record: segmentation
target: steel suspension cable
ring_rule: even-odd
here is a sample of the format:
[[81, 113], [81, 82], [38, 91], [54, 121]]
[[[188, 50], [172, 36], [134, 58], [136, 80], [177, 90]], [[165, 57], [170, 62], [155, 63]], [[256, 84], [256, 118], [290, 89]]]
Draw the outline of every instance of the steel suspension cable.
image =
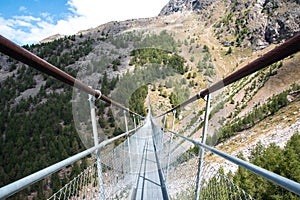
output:
[[79, 160], [91, 154], [97, 150], [104, 147], [109, 144], [121, 138], [126, 136], [130, 133], [134, 133], [135, 129], [133, 129], [128, 132], [123, 133], [115, 137], [106, 140], [102, 142], [96, 146], [90, 148], [77, 154], [67, 158], [50, 166], [36, 172], [27, 176], [7, 185], [0, 188], [0, 199], [5, 199], [18, 192], [39, 181], [50, 175]]
[[204, 98], [207, 94], [212, 93], [224, 87], [245, 77], [276, 62], [281, 60], [291, 55], [300, 51], [300, 34], [297, 35], [260, 57], [243, 67], [221, 80], [215, 83], [209, 87], [201, 91], [189, 99], [167, 111], [155, 117], [161, 117], [167, 114], [185, 106], [201, 98]]
[[281, 187], [286, 189], [298, 195], [300, 195], [300, 183], [282, 176], [270, 171], [238, 158], [224, 152], [195, 140], [189, 138], [176, 132], [166, 129], [165, 130], [183, 139], [207, 150], [225, 159], [230, 162], [242, 167], [256, 174], [261, 177], [270, 181]]
[[113, 105], [119, 108], [137, 116], [144, 118], [140, 115], [134, 112], [115, 101], [112, 100], [104, 95], [99, 91], [92, 88], [65, 72], [51, 64], [34, 54], [27, 50], [23, 48], [6, 38], [0, 35], [0, 52], [1, 52], [32, 67], [55, 78], [60, 81], [69, 85], [77, 88], [87, 93], [92, 95], [96, 98], [98, 98], [103, 101], [111, 105]]

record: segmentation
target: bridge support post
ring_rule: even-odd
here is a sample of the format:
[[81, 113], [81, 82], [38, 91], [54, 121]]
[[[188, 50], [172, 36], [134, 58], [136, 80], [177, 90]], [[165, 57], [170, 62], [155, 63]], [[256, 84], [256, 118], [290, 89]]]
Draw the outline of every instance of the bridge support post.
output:
[[[138, 149], [139, 149], [139, 145], [138, 142], [137, 137], [135, 134], [135, 138], [133, 138], [135, 141], [135, 148]], [[136, 125], [136, 119], [135, 115], [133, 115], [134, 125], [134, 129], [136, 134], [136, 128], [137, 130]], [[134, 150], [135, 153], [137, 150]]]
[[[98, 139], [98, 135], [96, 121], [95, 108], [94, 104], [95, 100], [95, 97], [89, 94], [89, 100], [88, 98], [90, 105], [90, 111], [91, 115], [92, 127], [94, 140], [94, 144], [96, 147], [99, 143]], [[95, 153], [97, 162], [98, 179], [100, 190], [100, 199], [104, 200], [106, 199], [105, 197], [103, 180], [102, 173], [102, 167], [101, 165], [100, 152], [98, 148]]]
[[[204, 148], [200, 147], [199, 152], [199, 159], [198, 172], [197, 177], [196, 192], [195, 190], [196, 195], [195, 199], [198, 200], [199, 200], [200, 194], [200, 186], [202, 178], [203, 163], [204, 153]], [[207, 133], [208, 124], [210, 109], [210, 94], [208, 93], [206, 97], [206, 108], [204, 122], [202, 137], [202, 139], [201, 143], [204, 144], [206, 143], [206, 139]]]
[[130, 141], [130, 137], [128, 137], [128, 133], [129, 135], [128, 130], [128, 124], [126, 115], [126, 111], [124, 109], [124, 118], [126, 130], [127, 136], [128, 151], [129, 159], [129, 168], [130, 166], [129, 172], [131, 173], [132, 168], [131, 161], [131, 156]]
[[162, 151], [164, 148], [164, 133], [163, 133], [166, 128], [167, 128], [166, 125], [166, 119], [167, 115], [164, 115], [163, 122], [163, 126], [161, 139], [162, 147]]
[[[170, 156], [171, 149], [171, 145], [173, 141], [173, 137], [174, 135], [175, 134], [171, 133], [169, 144], [168, 155], [168, 159], [167, 170], [167, 174], [166, 172], [167, 176], [166, 175], [167, 179], [168, 181], [169, 172]], [[176, 110], [174, 110], [173, 113], [172, 129], [173, 132], [174, 130], [175, 118], [176, 114]]]
[[[163, 132], [165, 128], [166, 129], [167, 128], [166, 125], [166, 121], [167, 115], [164, 115], [163, 122]], [[162, 151], [164, 148], [164, 140], [163, 139], [164, 135], [162, 132], [162, 139], [161, 137], [162, 143]]]
[[136, 131], [136, 122], [135, 115], [133, 115], [134, 125], [135, 133]]
[[138, 117], [137, 120], [137, 124], [140, 125], [140, 117]]
[[[175, 120], [176, 116], [176, 110], [173, 111], [173, 116], [172, 127], [172, 131], [174, 131]], [[171, 144], [173, 140], [173, 132], [171, 135]]]

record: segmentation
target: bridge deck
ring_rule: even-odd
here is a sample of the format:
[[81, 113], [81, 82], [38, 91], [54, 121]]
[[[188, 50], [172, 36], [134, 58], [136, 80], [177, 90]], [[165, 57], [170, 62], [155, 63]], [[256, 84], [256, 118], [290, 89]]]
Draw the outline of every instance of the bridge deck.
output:
[[[135, 188], [132, 194], [132, 199], [168, 199], [166, 192], [165, 186], [164, 179], [160, 170], [160, 165], [158, 159], [154, 140], [153, 139], [153, 135], [157, 133], [153, 133], [152, 125], [151, 121], [149, 117], [143, 127], [137, 131], [134, 137], [140, 141], [141, 141], [141, 137], [143, 142], [143, 147], [140, 143], [139, 154], [142, 156], [137, 156], [132, 159], [132, 167], [136, 169], [136, 183]], [[134, 139], [130, 142], [133, 146], [135, 144]]]

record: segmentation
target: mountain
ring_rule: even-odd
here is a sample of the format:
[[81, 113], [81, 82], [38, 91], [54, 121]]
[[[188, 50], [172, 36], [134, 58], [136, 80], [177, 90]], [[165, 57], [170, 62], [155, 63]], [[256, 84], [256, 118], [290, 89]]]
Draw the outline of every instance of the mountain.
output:
[[240, 1], [222, 1], [206, 0], [202, 1], [198, 0], [171, 0], [162, 10], [159, 15], [161, 16], [173, 14], [177, 12], [193, 12], [201, 15], [202, 19], [206, 20], [210, 18], [215, 14], [214, 11], [221, 10], [223, 17], [218, 22], [213, 24], [216, 37], [217, 37], [220, 42], [237, 46], [246, 45], [252, 45], [254, 49], [262, 49], [272, 43], [279, 43], [282, 41], [287, 39], [300, 32], [300, 17], [299, 15], [300, 11], [299, 0], [282, 1], [278, 0], [266, 0], [250, 1], [246, 0]]
[[[37, 44], [24, 47], [61, 69], [69, 73], [140, 114], [145, 114], [146, 83], [151, 82], [153, 86], [151, 93], [152, 109], [154, 114], [158, 114], [185, 100], [209, 85], [260, 56], [285, 40], [300, 32], [299, 0], [280, 1], [276, 0], [238, 1], [217, 1], [213, 0], [195, 1], [171, 0], [162, 10], [158, 17], [120, 21], [115, 21], [68, 36], [55, 35], [44, 40]], [[81, 131], [90, 132], [87, 96], [21, 63], [1, 54], [0, 59], [0, 157], [0, 187], [79, 152], [91, 144], [80, 135]], [[278, 126], [290, 133], [298, 132], [296, 126], [300, 120], [296, 118], [299, 99], [296, 95], [300, 85], [300, 54], [297, 53], [228, 87], [213, 96], [209, 141], [211, 145], [221, 145], [229, 141], [235, 144], [234, 148], [242, 150], [256, 144], [250, 139], [248, 146], [244, 147], [234, 139], [249, 130], [255, 137], [265, 132], [267, 122], [270, 129]], [[22, 199], [26, 196], [46, 198], [78, 173], [78, 169], [86, 167], [88, 160], [83, 160], [49, 178], [13, 197], [13, 199]], [[97, 101], [97, 113], [98, 123], [101, 128], [101, 140], [115, 136], [124, 131], [123, 116], [119, 117], [116, 109]], [[190, 105], [178, 112], [175, 130], [183, 131], [194, 138], [200, 138], [201, 126], [200, 120], [203, 116], [204, 101], [196, 105]], [[280, 138], [286, 142], [290, 136], [284, 135]], [[170, 115], [167, 119], [169, 126], [172, 119]], [[129, 120], [131, 128], [134, 124]]]
[[216, 1], [217, 0], [201, 0], [203, 1], [195, 0], [170, 0], [170, 2], [166, 5], [163, 8], [159, 14], [159, 16], [175, 14], [173, 13], [178, 12], [183, 12], [190, 11], [194, 12], [199, 13], [204, 10]]

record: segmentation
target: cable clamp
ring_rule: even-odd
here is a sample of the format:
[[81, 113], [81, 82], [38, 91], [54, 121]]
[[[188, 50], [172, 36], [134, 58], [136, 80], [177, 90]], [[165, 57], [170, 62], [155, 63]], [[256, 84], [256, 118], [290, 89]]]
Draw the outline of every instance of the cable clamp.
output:
[[95, 90], [98, 94], [99, 92], [99, 97], [98, 95], [97, 99], [100, 99], [102, 95], [101, 91], [99, 90]]
[[205, 102], [206, 100], [206, 98], [201, 96], [201, 92], [204, 90], [200, 90], [198, 93], [198, 99], [202, 98]]
[[201, 91], [202, 91], [201, 89], [198, 93], [198, 98], [201, 98]]

